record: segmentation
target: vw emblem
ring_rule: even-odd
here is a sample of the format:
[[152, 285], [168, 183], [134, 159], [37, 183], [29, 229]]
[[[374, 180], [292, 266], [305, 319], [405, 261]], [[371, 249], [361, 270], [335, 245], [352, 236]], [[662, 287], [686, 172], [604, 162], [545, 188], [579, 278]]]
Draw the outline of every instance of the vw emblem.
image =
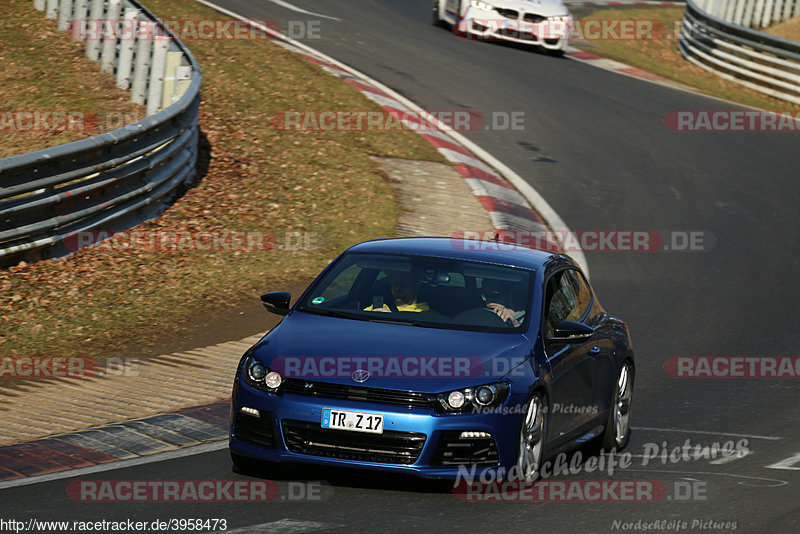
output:
[[362, 383], [366, 381], [370, 378], [370, 374], [367, 370], [360, 369], [355, 371], [350, 375], [353, 381], [358, 383]]

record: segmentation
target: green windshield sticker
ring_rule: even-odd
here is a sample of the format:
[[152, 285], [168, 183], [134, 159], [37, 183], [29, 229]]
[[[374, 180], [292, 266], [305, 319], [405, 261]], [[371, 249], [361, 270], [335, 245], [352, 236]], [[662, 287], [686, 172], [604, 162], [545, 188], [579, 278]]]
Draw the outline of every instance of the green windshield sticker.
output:
[[320, 296], [321, 297], [317, 297], [312, 300], [312, 304], [320, 304], [324, 302], [325, 300], [325, 298]]

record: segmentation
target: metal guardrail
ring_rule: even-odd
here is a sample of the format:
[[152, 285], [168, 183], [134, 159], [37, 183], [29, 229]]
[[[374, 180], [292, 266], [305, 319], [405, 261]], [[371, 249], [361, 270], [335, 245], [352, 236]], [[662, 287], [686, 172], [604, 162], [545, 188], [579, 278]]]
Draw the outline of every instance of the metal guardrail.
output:
[[755, 29], [764, 28], [790, 19], [800, 14], [800, 0], [697, 0], [694, 4], [708, 14], [737, 25]]
[[[738, 25], [708, 13], [702, 9], [692, 0], [687, 0], [678, 45], [684, 57], [693, 63], [722, 77], [773, 97], [800, 105], [800, 43], [794, 42]], [[724, 11], [742, 14], [734, 4], [738, 1], [742, 7], [753, 0], [731, 0]]]
[[[5, 267], [19, 262], [61, 256], [74, 251], [73, 237], [82, 232], [97, 230], [118, 230], [130, 228], [159, 214], [181, 186], [194, 180], [198, 153], [201, 70], [189, 50], [148, 10], [136, 0], [36, 0], [33, 5], [59, 21], [59, 28], [66, 30], [71, 27], [73, 36], [87, 42], [87, 57], [100, 61], [102, 70], [116, 76], [118, 86], [132, 90], [132, 100], [147, 106], [148, 116], [138, 122], [87, 139], [0, 160], [0, 266]], [[105, 25], [102, 35], [92, 35], [91, 24]], [[122, 24], [131, 25], [136, 31], [118, 31]]]

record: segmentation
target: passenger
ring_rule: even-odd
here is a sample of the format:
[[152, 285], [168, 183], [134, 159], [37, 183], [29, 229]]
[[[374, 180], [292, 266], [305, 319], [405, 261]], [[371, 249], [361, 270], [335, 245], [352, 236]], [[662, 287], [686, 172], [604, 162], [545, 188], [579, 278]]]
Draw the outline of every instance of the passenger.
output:
[[514, 287], [511, 283], [488, 279], [484, 279], [482, 286], [482, 297], [487, 308], [492, 310], [506, 323], [515, 327], [519, 327], [524, 319], [525, 314], [525, 310], [516, 311], [513, 309], [514, 303]]
[[[390, 284], [392, 297], [397, 311], [420, 312], [431, 311], [430, 307], [428, 303], [418, 301], [419, 293], [422, 284], [420, 276], [415, 271], [399, 271], [390, 274]], [[392, 312], [391, 306], [383, 303], [382, 307], [375, 308], [372, 304], [363, 311]]]

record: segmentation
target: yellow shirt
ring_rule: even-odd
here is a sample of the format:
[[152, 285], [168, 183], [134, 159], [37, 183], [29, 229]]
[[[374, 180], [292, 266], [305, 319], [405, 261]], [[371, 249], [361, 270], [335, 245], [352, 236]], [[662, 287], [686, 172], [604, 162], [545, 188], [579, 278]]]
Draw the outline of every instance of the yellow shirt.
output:
[[[430, 310], [430, 306], [425, 302], [419, 302], [410, 304], [397, 306], [398, 311], [415, 312], [421, 312]], [[372, 311], [374, 306], [370, 305], [369, 307], [365, 308], [364, 307], [364, 311]]]

